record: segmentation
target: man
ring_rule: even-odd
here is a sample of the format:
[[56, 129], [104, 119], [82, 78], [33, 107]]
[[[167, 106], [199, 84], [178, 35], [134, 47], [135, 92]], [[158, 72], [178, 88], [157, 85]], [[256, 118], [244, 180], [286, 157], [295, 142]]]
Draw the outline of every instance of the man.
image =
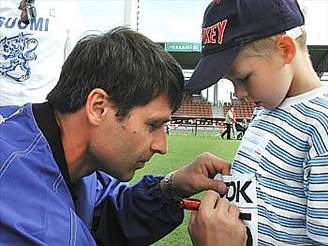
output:
[[221, 138], [225, 138], [224, 137], [227, 133], [227, 140], [230, 140], [231, 138], [231, 133], [232, 125], [233, 125], [235, 120], [234, 117], [234, 109], [232, 105], [226, 114], [225, 122], [226, 124], [226, 130], [221, 134]]
[[[154, 153], [165, 154], [167, 149], [164, 125], [170, 120], [170, 116], [181, 104], [184, 88], [184, 80], [180, 67], [164, 50], [147, 38], [137, 32], [121, 27], [101, 35], [92, 35], [80, 40], [64, 63], [58, 84], [47, 96], [48, 102], [41, 104], [27, 104], [23, 106], [5, 106], [0, 108], [1, 151], [0, 174], [1, 203], [0, 208], [0, 244], [17, 245], [148, 245], [164, 236], [183, 221], [183, 210], [177, 206], [182, 197], [187, 197], [203, 190], [212, 189], [222, 194], [226, 192], [225, 184], [210, 179], [217, 173], [229, 174], [229, 164], [209, 154], [203, 154], [188, 165], [170, 174], [164, 178], [150, 175], [146, 176], [133, 187], [121, 182], [131, 180], [136, 169], [142, 168]], [[198, 234], [208, 234], [207, 227], [214, 235], [220, 235], [220, 225], [206, 226], [207, 214], [212, 214], [234, 225], [226, 238], [242, 242], [245, 238], [245, 226], [238, 220], [239, 210], [214, 193], [207, 193], [200, 207], [199, 215], [191, 228], [193, 231], [199, 229]], [[197, 239], [197, 245], [204, 245], [202, 239]]]

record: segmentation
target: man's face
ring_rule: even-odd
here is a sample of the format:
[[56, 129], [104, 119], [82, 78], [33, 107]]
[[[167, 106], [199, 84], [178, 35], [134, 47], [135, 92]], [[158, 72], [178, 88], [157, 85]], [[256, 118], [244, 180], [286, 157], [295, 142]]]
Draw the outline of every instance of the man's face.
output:
[[268, 108], [274, 108], [280, 105], [287, 95], [291, 84], [292, 78], [283, 63], [283, 61], [279, 56], [278, 52], [272, 52], [271, 57], [265, 58], [258, 56], [238, 56], [235, 61], [230, 72], [225, 77], [233, 82], [235, 90], [235, 93], [238, 98], [245, 99], [256, 104], [256, 106], [262, 106]]
[[149, 103], [143, 106], [134, 107], [123, 120], [118, 120], [115, 114], [116, 111], [112, 108], [109, 114], [107, 114], [105, 119], [100, 127], [92, 133], [90, 142], [89, 151], [93, 158], [97, 160], [96, 169], [102, 170], [123, 181], [131, 180], [136, 170], [142, 168], [149, 159], [156, 153], [165, 154], [167, 150], [166, 136], [164, 127], [166, 122], [170, 120], [171, 111], [168, 100], [167, 95], [160, 95]]

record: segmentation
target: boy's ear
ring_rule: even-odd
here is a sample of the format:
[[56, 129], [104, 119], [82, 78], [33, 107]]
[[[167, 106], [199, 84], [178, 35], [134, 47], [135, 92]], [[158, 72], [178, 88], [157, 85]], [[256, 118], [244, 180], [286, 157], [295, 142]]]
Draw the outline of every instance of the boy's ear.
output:
[[100, 88], [96, 88], [92, 90], [91, 90], [89, 94], [88, 95], [85, 107], [86, 116], [89, 122], [93, 125], [100, 125], [108, 113], [109, 108], [110, 108], [109, 98], [108, 94], [102, 89]]
[[278, 39], [276, 43], [278, 49], [282, 58], [283, 58], [284, 62], [284, 64], [290, 64], [295, 56], [296, 54], [296, 44], [295, 40], [291, 37], [287, 35], [281, 35]]

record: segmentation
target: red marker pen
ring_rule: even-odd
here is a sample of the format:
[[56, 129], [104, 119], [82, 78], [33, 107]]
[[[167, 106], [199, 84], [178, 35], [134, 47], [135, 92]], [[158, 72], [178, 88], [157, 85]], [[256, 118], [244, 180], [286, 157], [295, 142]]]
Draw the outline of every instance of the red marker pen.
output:
[[180, 207], [188, 210], [198, 210], [200, 205], [200, 200], [198, 199], [190, 198], [186, 198], [188, 199], [183, 199], [180, 203]]
[[[187, 199], [183, 199], [180, 203], [180, 208], [181, 208], [189, 210], [198, 210], [201, 203], [202, 202], [198, 199], [190, 198], [185, 198]], [[251, 220], [251, 214], [249, 213], [241, 213], [240, 211], [239, 218], [242, 220], [247, 220], [247, 221]]]

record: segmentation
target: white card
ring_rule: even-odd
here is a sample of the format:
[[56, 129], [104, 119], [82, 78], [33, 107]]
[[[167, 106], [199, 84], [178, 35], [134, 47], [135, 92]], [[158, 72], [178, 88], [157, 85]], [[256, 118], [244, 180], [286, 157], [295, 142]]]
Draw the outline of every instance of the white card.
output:
[[256, 181], [255, 174], [246, 174], [234, 173], [230, 176], [224, 176], [220, 174], [216, 175], [213, 179], [219, 180], [225, 182], [228, 187], [228, 192], [225, 196], [230, 202], [232, 204], [238, 207], [245, 218], [243, 220], [245, 224], [248, 228], [250, 232], [252, 240], [252, 246], [258, 246], [258, 219], [257, 202]]

